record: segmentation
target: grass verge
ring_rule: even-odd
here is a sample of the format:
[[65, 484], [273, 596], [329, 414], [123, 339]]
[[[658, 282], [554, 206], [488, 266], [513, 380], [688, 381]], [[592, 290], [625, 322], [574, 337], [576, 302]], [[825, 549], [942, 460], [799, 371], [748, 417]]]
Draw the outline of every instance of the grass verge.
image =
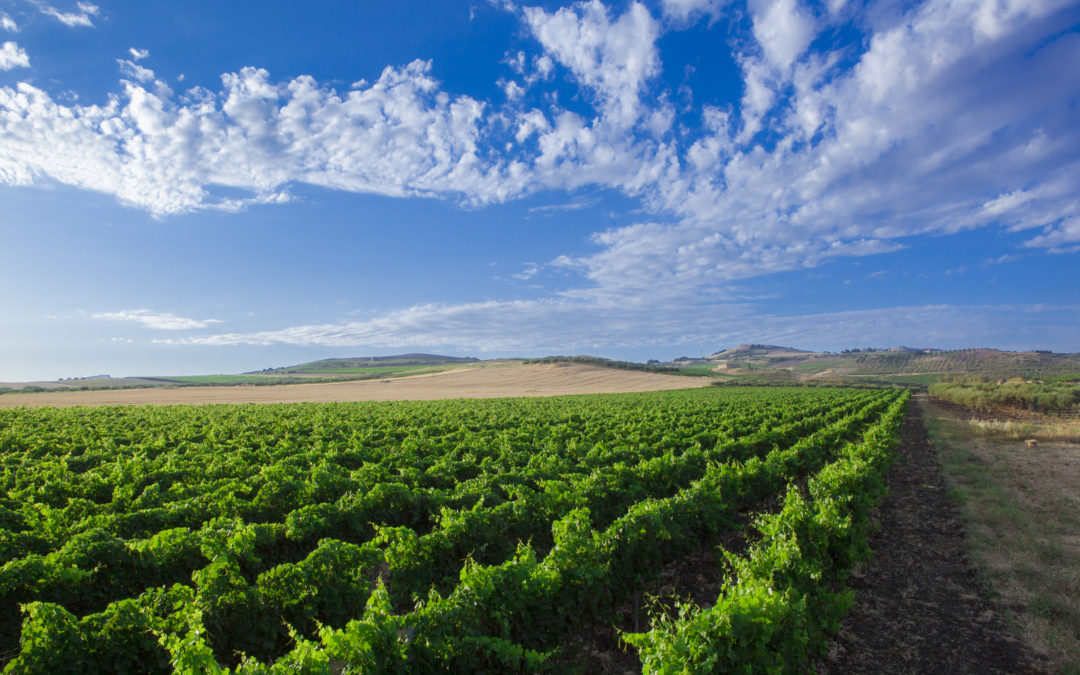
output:
[[971, 556], [985, 589], [1000, 606], [1012, 630], [1034, 651], [1045, 657], [1051, 672], [1080, 674], [1080, 443], [1044, 442], [1030, 448], [1020, 440], [1020, 429], [995, 429], [993, 425], [975, 426], [956, 413], [935, 405], [920, 395], [928, 433], [940, 459], [952, 498], [958, 502], [965, 522]]

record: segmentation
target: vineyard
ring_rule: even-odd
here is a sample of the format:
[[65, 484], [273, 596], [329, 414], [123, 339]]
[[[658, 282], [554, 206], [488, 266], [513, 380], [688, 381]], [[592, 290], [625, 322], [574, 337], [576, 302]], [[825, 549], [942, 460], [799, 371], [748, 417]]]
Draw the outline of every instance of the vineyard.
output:
[[[708, 388], [637, 394], [462, 401], [158, 407], [0, 409], [0, 556], [0, 661], [8, 672], [482, 672], [580, 670], [585, 667], [583, 637], [606, 631], [637, 655], [645, 672], [803, 669], [852, 601], [844, 583], [853, 564], [866, 555], [865, 530], [908, 398], [897, 390]], [[716, 598], [699, 606], [685, 600], [687, 588], [651, 604], [638, 629], [618, 623], [619, 608], [640, 603], [664, 568], [697, 551], [717, 548], [725, 582]]]

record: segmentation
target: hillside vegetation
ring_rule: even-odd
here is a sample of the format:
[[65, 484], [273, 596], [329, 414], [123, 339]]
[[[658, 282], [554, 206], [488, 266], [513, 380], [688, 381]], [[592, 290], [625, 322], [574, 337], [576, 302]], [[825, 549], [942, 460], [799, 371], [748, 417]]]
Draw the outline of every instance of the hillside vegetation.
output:
[[736, 384], [778, 382], [794, 383], [825, 382], [848, 384], [863, 382], [869, 384], [923, 387], [952, 375], [969, 375], [995, 380], [1019, 377], [1051, 381], [1080, 381], [1080, 354], [1041, 351], [1013, 352], [985, 349], [940, 350], [897, 347], [886, 349], [857, 349], [840, 352], [805, 352], [768, 345], [745, 345], [721, 351], [702, 359], [682, 359], [674, 363], [709, 365], [719, 377]]
[[977, 376], [996, 381], [1017, 377], [1052, 382], [1080, 382], [1080, 354], [1042, 351], [1012, 352], [989, 349], [940, 350], [899, 347], [884, 349], [856, 349], [839, 352], [814, 352], [773, 345], [750, 344], [729, 348], [701, 358], [681, 357], [667, 363], [656, 360], [640, 363], [585, 355], [484, 361], [475, 358], [415, 353], [391, 356], [335, 358], [238, 374], [128, 378], [90, 378], [28, 383], [0, 383], [0, 393], [164, 387], [306, 384], [380, 379], [436, 373], [472, 366], [563, 363], [666, 374], [704, 376], [732, 385], [899, 386], [924, 390], [929, 385], [953, 375]]
[[441, 365], [454, 365], [472, 363], [480, 360], [472, 357], [461, 357], [416, 353], [400, 355], [325, 359], [296, 365], [277, 368], [270, 368], [257, 373], [291, 374], [322, 373], [348, 371], [359, 371], [375, 368], [426, 367]]
[[941, 399], [983, 412], [989, 412], [996, 408], [1018, 408], [1032, 411], [1053, 412], [1080, 410], [1080, 385], [1062, 382], [1034, 382], [1016, 378], [1003, 382], [995, 382], [977, 377], [953, 378], [929, 386], [929, 393]]
[[644, 364], [640, 363], [587, 356], [551, 356], [535, 359], [529, 359], [525, 363], [534, 364], [557, 364], [561, 363], [586, 365], [624, 370], [676, 374], [683, 374], [683, 370], [677, 366], [652, 362]]

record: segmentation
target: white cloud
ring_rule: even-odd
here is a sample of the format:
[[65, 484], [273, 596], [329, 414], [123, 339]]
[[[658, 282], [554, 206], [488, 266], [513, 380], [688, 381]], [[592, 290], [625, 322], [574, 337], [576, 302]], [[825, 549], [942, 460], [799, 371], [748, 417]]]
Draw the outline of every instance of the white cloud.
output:
[[750, 8], [753, 19], [753, 34], [762, 47], [766, 59], [770, 65], [782, 71], [787, 69], [808, 47], [816, 32], [814, 19], [804, 8], [800, 7], [797, 0], [750, 0]]
[[91, 17], [96, 16], [100, 13], [100, 8], [96, 5], [86, 2], [77, 2], [78, 12], [65, 12], [46, 4], [39, 4], [39, 10], [44, 14], [50, 16], [70, 27], [94, 27]]
[[[1067, 245], [1080, 242], [1080, 216], [1075, 216], [1054, 225], [1046, 227], [1044, 233], [1037, 236], [1026, 242], [1026, 246], [1049, 248], [1058, 251], [1065, 251]], [[1068, 250], [1072, 251], [1074, 247], [1068, 247]]]
[[539, 111], [534, 109], [519, 115], [516, 122], [517, 126], [517, 130], [515, 134], [515, 138], [520, 145], [535, 133], [540, 132], [546, 132], [550, 130], [551, 126], [546, 117]]
[[1013, 254], [1004, 254], [997, 257], [984, 260], [983, 265], [985, 266], [1009, 263], [1021, 259], [1021, 256]]
[[0, 45], [0, 70], [6, 71], [21, 67], [29, 67], [29, 58], [27, 52], [12, 41], [8, 41]]
[[149, 50], [145, 49], [138, 49], [134, 47], [130, 47], [129, 51], [134, 61], [138, 61], [149, 57]]
[[600, 198], [576, 198], [568, 202], [530, 207], [528, 212], [533, 213], [558, 212], [575, 211], [593, 207], [600, 203]]
[[704, 15], [714, 18], [718, 17], [721, 9], [727, 0], [662, 0], [661, 4], [664, 17], [683, 23]]
[[96, 319], [139, 323], [145, 327], [157, 330], [166, 330], [170, 331], [199, 329], [206, 328], [213, 324], [221, 323], [221, 320], [209, 319], [201, 320], [181, 317], [168, 313], [159, 313], [144, 309], [115, 312], [92, 313], [91, 318]]
[[511, 276], [516, 279], [523, 280], [529, 280], [536, 276], [541, 270], [543, 267], [534, 263], [526, 263], [526, 267], [521, 272], [512, 274]]
[[525, 90], [516, 82], [512, 80], [500, 80], [498, 84], [503, 91], [509, 101], [516, 101], [522, 98], [525, 92]]
[[[770, 124], [769, 148], [760, 145], [723, 110], [706, 108], [705, 134], [686, 151], [684, 169], [677, 174], [665, 172], [657, 183], [657, 202], [681, 218], [680, 222], [640, 224], [599, 234], [595, 240], [602, 251], [569, 262], [596, 284], [595, 292], [694, 285], [705, 290], [722, 281], [819, 263], [835, 255], [861, 255], [895, 248], [903, 236], [998, 225], [1014, 229], [1044, 228], [1029, 244], [1059, 250], [1080, 237], [1074, 222], [1080, 185], [1080, 135], [1073, 121], [1073, 102], [1080, 89], [1080, 69], [1061, 66], [1080, 58], [1080, 36], [1053, 33], [1055, 4], [1026, 5], [1013, 11], [994, 32], [980, 28], [979, 7], [931, 0], [915, 8], [893, 28], [873, 35], [866, 50], [848, 70], [839, 70], [834, 56], [805, 50], [806, 40], [767, 61], [747, 59], [747, 93], [740, 111], [745, 123]], [[773, 66], [787, 63], [789, 80]]]
[[550, 56], [545, 54], [534, 58], [534, 65], [535, 73], [532, 79], [540, 79], [545, 80], [550, 77], [554, 68], [554, 63]]
[[153, 71], [138, 64], [130, 60], [122, 59], [118, 59], [117, 61], [123, 74], [139, 82], [145, 83], [155, 80], [155, 75]]
[[[270, 81], [267, 71], [251, 68], [224, 75], [220, 93], [197, 88], [178, 97], [160, 82], [148, 89], [142, 85], [153, 73], [129, 61], [120, 62], [126, 73], [138, 82], [126, 81], [123, 94], [102, 105], [66, 106], [54, 100], [46, 91], [26, 83], [0, 89], [0, 183], [28, 185], [47, 179], [116, 195], [120, 200], [161, 215], [203, 208], [228, 209], [287, 199], [287, 184], [301, 181], [335, 189], [391, 195], [460, 195], [467, 201], [482, 203], [504, 199], [523, 190], [524, 178], [514, 178], [514, 162], [486, 163], [478, 156], [477, 140], [483, 104], [465, 96], [453, 98], [438, 90], [427, 62], [416, 61], [403, 68], [386, 68], [375, 84], [356, 86], [346, 92], [325, 88], [306, 75], [281, 84]], [[214, 197], [213, 186], [236, 188], [251, 194], [243, 199]]]
[[645, 6], [634, 1], [614, 23], [610, 20], [607, 8], [598, 0], [588, 0], [549, 14], [541, 8], [524, 8], [525, 22], [550, 55], [567, 67], [584, 86], [596, 92], [605, 120], [614, 125], [625, 128], [633, 125], [642, 114], [639, 104], [639, 94], [646, 81], [658, 74], [660, 63], [655, 43], [659, 35], [659, 26]]
[[16, 22], [8, 15], [6, 13], [0, 12], [0, 28], [12, 32], [17, 32], [19, 28]]

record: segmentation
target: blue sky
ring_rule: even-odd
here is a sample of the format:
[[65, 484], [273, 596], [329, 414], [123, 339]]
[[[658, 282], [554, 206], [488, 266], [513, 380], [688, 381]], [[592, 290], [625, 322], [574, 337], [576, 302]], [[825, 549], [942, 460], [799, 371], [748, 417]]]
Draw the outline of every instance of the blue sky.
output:
[[895, 345], [1080, 350], [1080, 3], [1057, 0], [782, 0], [519, 3], [510, 0], [294, 3], [257, 2], [173, 3], [0, 0], [0, 381], [74, 376], [237, 372], [327, 357], [426, 351], [485, 357], [583, 353], [640, 360], [704, 354], [745, 341], [818, 349]]

